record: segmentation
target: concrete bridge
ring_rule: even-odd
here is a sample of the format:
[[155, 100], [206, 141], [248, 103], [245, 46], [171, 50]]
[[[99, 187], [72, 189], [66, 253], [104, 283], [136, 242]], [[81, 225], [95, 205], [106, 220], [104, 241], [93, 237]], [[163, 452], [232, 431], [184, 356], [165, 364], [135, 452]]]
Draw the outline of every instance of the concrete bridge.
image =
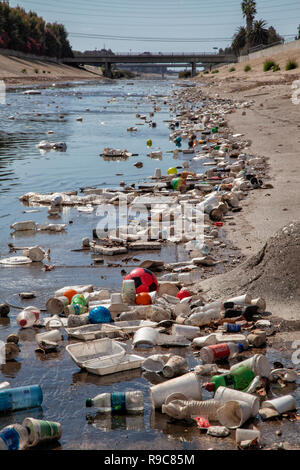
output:
[[233, 55], [229, 55], [214, 53], [166, 53], [162, 54], [140, 53], [142, 54], [132, 53], [127, 54], [121, 53], [115, 53], [117, 54], [105, 55], [79, 55], [72, 58], [65, 58], [61, 59], [62, 62], [69, 65], [105, 65], [105, 76], [110, 77], [112, 76], [112, 64], [176, 64], [191, 64], [192, 76], [196, 75], [196, 68], [197, 64], [205, 64], [214, 65], [238, 62], [238, 58]]

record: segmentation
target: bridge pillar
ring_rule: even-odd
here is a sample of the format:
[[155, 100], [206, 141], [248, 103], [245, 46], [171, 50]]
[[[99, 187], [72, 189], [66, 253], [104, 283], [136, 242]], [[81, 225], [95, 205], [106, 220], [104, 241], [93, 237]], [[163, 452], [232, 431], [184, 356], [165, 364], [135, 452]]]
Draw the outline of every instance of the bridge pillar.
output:
[[192, 67], [191, 75], [192, 77], [196, 76], [196, 62], [193, 62], [191, 63]]
[[105, 65], [105, 69], [104, 76], [108, 78], [112, 78], [112, 66], [110, 62], [106, 62]]

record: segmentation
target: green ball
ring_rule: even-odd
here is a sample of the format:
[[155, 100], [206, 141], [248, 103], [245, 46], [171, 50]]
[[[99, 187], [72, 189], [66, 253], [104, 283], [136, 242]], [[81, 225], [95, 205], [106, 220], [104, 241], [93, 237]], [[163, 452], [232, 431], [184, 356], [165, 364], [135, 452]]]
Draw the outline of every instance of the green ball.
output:
[[86, 306], [87, 302], [83, 294], [77, 294], [73, 296], [71, 303], [71, 305], [75, 305], [78, 304], [84, 306]]
[[183, 179], [180, 177], [173, 179], [171, 185], [172, 183], [172, 187], [175, 191], [176, 190], [183, 184]]

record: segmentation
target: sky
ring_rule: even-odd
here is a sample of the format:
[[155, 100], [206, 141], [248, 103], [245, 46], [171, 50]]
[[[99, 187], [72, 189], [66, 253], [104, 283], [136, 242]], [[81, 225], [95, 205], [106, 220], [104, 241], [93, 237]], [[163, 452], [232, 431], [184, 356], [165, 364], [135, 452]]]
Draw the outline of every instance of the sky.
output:
[[[239, 27], [246, 24], [241, 9], [241, 0], [80, 0], [15, 0], [9, 0], [10, 7], [21, 6], [27, 11], [34, 11], [48, 22], [56, 22], [64, 24], [69, 34], [69, 40], [73, 49], [79, 51], [100, 49], [104, 47], [115, 52], [214, 52], [216, 48], [224, 48], [230, 45], [234, 34]], [[256, 0], [257, 12], [256, 19], [264, 19], [268, 26], [274, 26], [279, 33], [284, 36], [286, 43], [295, 38], [300, 20], [300, 0]]]

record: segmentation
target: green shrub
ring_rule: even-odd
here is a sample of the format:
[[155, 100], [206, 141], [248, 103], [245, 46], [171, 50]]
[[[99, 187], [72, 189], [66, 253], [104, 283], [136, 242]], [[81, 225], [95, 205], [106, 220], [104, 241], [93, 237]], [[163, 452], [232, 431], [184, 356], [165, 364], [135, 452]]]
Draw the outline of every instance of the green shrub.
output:
[[281, 70], [279, 64], [275, 64], [272, 68], [273, 72], [276, 72]]
[[39, 69], [35, 68], [34, 71], [37, 75], [39, 73]]
[[286, 71], [292, 70], [298, 68], [298, 65], [296, 61], [294, 60], [289, 60], [286, 65]]
[[270, 70], [276, 65], [274, 61], [272, 60], [266, 60], [264, 63], [263, 69], [265, 73], [266, 72]]
[[202, 72], [205, 74], [208, 74], [210, 72], [206, 70], [207, 71]]
[[235, 67], [231, 67], [229, 70], [229, 72], [233, 72], [237, 70], [236, 69]]
[[22, 73], [26, 74], [27, 73], [27, 69], [23, 69], [22, 72]]
[[244, 72], [247, 72], [251, 70], [251, 66], [250, 65], [246, 65], [244, 68]]
[[215, 70], [214, 70], [210, 73], [214, 74], [219, 73], [219, 70], [217, 69]]

